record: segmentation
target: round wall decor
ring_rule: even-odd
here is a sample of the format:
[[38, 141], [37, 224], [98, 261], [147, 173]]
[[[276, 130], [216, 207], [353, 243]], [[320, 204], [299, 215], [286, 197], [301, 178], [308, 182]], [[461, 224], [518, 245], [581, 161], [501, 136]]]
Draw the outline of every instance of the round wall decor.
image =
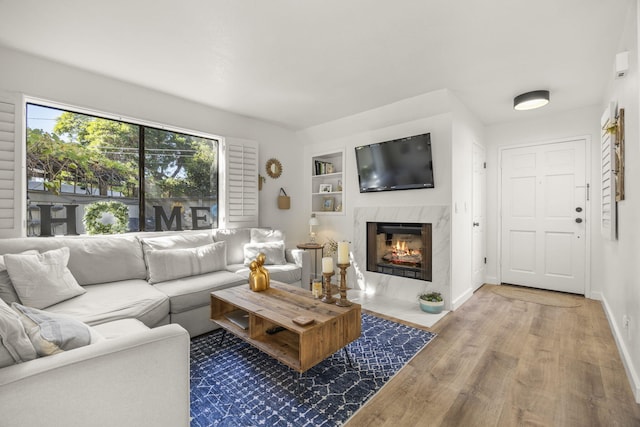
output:
[[281, 162], [274, 158], [270, 158], [266, 163], [266, 171], [269, 176], [274, 179], [275, 179], [279, 178], [282, 173], [283, 168]]

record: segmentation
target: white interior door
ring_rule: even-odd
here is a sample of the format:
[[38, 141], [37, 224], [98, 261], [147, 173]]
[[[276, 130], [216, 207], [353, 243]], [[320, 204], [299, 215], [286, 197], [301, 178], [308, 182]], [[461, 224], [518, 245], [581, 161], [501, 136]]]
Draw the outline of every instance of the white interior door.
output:
[[586, 214], [585, 140], [568, 141], [502, 150], [501, 253], [501, 282], [579, 294], [585, 294]]
[[484, 284], [486, 265], [485, 221], [486, 211], [485, 199], [486, 179], [486, 156], [484, 147], [474, 143], [473, 146], [473, 167], [472, 222], [472, 270], [473, 289], [475, 290]]

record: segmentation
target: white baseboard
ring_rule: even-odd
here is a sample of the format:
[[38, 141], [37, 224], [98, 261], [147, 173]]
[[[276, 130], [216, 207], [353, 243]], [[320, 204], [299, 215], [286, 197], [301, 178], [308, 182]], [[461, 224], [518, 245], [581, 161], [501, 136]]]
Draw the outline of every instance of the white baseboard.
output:
[[483, 283], [490, 284], [499, 284], [497, 277], [493, 276], [488, 276], [486, 277], [485, 278], [485, 282]]
[[600, 292], [591, 292], [591, 298], [601, 301], [620, 354], [635, 398], [636, 403], [640, 403], [640, 379], [633, 365], [632, 359], [624, 342], [623, 336], [615, 321], [614, 316], [606, 299]]
[[454, 311], [461, 306], [469, 299], [473, 296], [473, 290], [469, 287], [464, 293], [453, 301], [452, 300], [451, 306], [451, 310]]
[[[603, 301], [603, 296], [601, 292], [592, 291], [590, 294], [591, 295], [585, 295], [585, 297], [589, 298], [594, 300]], [[609, 316], [608, 313], [607, 316]]]

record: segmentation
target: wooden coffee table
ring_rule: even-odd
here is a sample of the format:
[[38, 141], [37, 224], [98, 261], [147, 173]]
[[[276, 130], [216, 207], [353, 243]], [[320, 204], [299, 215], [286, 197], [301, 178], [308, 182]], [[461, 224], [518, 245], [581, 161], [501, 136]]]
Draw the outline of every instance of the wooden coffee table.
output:
[[[248, 284], [211, 292], [211, 320], [225, 329], [300, 373], [306, 371], [359, 337], [361, 333], [361, 306], [355, 303], [349, 307], [341, 307], [314, 299], [310, 291], [271, 280], [270, 288], [261, 292], [250, 291]], [[224, 314], [240, 309], [248, 313], [248, 328], [244, 329], [228, 319]], [[300, 317], [315, 319], [311, 325], [301, 326], [291, 320]], [[271, 334], [266, 332], [275, 327], [282, 327], [281, 331]]]

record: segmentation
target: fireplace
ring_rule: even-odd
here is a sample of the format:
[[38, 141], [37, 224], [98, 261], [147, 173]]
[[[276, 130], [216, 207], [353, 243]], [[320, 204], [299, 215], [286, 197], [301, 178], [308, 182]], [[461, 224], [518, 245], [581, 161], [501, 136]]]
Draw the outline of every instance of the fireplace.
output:
[[367, 222], [367, 271], [427, 281], [432, 281], [432, 224], [425, 223]]

